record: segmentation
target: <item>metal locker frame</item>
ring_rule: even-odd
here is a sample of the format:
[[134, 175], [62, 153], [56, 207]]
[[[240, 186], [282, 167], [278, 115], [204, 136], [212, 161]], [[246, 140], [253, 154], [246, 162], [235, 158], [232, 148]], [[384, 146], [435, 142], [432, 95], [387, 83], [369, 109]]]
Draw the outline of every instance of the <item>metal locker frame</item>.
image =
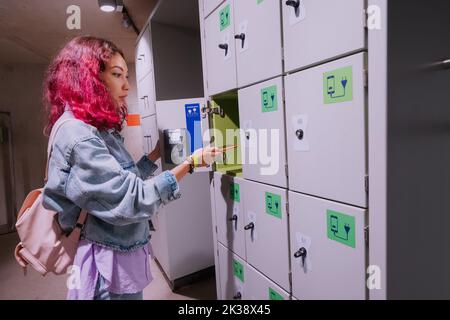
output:
[[[236, 61], [234, 31], [234, 0], [226, 0], [223, 4], [214, 11], [209, 17], [205, 19], [204, 26], [204, 38], [207, 69], [206, 72], [209, 95], [215, 95], [237, 88]], [[229, 5], [229, 23], [221, 32], [219, 14]]]
[[250, 265], [247, 264], [246, 271], [246, 285], [244, 295], [244, 300], [290, 300], [290, 294], [280, 287], [274, 283]]
[[[247, 180], [245, 180], [243, 189], [245, 216], [245, 240], [246, 246], [247, 262], [285, 290], [290, 291], [289, 276], [289, 247], [287, 203], [287, 190]], [[267, 213], [268, 209], [272, 213]]]
[[[286, 144], [285, 109], [283, 96], [284, 94], [284, 87], [283, 78], [280, 77], [239, 90], [239, 111], [240, 127], [244, 133], [241, 137], [241, 146], [243, 162], [242, 166], [244, 178], [284, 188], [287, 188], [287, 172], [286, 168], [287, 164]], [[268, 150], [272, 158], [277, 157], [278, 164], [278, 172], [274, 175], [261, 175], [261, 169], [265, 167], [261, 164], [258, 151], [258, 163], [249, 163], [253, 161], [248, 154], [256, 143], [260, 144], [261, 135], [256, 136], [254, 130], [267, 129], [267, 137], [270, 142], [270, 130], [275, 129], [279, 129], [279, 148], [278, 153], [274, 153], [269, 147]], [[274, 93], [273, 88], [276, 85], [276, 93], [277, 111], [265, 112], [271, 108], [263, 109], [265, 91], [270, 95]], [[271, 143], [265, 145], [272, 147]], [[270, 106], [270, 100], [266, 103]]]
[[237, 83], [240, 88], [244, 86], [259, 82], [282, 74], [283, 70], [281, 15], [280, 1], [276, 0], [254, 1], [242, 1], [236, 0], [234, 6], [235, 17], [234, 21], [236, 45], [235, 45], [237, 64]]
[[[293, 296], [301, 300], [318, 299], [366, 299], [367, 295], [366, 288], [366, 262], [368, 251], [365, 231], [367, 210], [289, 191], [290, 222], [290, 233], [292, 284]], [[355, 230], [351, 231], [353, 223]], [[301, 251], [303, 247], [305, 251]]]
[[[366, 16], [365, 12], [366, 0], [348, 0], [344, 2], [332, 0], [296, 0], [299, 5], [297, 9], [283, 1], [283, 27], [285, 71], [290, 72], [329, 60], [338, 58], [348, 54], [363, 50], [366, 46]], [[326, 42], [330, 39], [342, 39], [338, 42], [333, 42], [332, 46]]]
[[[367, 208], [367, 131], [366, 127], [367, 103], [367, 97], [365, 85], [366, 53], [359, 53], [351, 56], [293, 74], [287, 76], [285, 80], [287, 140], [289, 171], [289, 189], [295, 191]], [[328, 89], [325, 77], [329, 72], [352, 66], [353, 84], [344, 76], [342, 81], [347, 81], [347, 89], [352, 86], [353, 96], [350, 101], [326, 104], [324, 100]], [[339, 92], [336, 89], [336, 94], [344, 92], [351, 99], [349, 91], [344, 91]], [[306, 85], [310, 85], [307, 90], [302, 90]]]
[[[234, 177], [216, 172], [214, 174], [215, 202], [215, 212], [217, 231], [217, 239], [220, 242], [230, 250], [245, 260], [246, 258], [245, 247], [244, 218], [244, 209], [242, 193], [243, 183], [243, 179], [238, 177]], [[234, 190], [230, 187], [232, 183], [239, 185], [239, 189]], [[230, 193], [238, 190], [238, 197], [232, 197]]]

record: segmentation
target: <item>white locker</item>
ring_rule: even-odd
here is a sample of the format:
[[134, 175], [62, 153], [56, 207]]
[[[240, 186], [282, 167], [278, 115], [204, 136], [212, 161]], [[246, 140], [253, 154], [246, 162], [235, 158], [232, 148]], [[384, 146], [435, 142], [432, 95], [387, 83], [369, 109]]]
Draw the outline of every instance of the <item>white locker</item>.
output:
[[220, 242], [230, 250], [240, 256], [241, 258], [246, 259], [245, 250], [244, 217], [243, 199], [242, 195], [243, 179], [215, 172], [214, 175], [215, 201], [215, 207], [217, 231], [217, 237], [219, 242]]
[[283, 82], [281, 77], [243, 89], [238, 92], [239, 100], [239, 110], [240, 128], [245, 131], [241, 138], [241, 146], [242, 158], [245, 159], [243, 166], [243, 172], [244, 178], [285, 188], [287, 187], [286, 167], [285, 127], [283, 93]]
[[295, 0], [293, 1], [282, 1], [285, 69], [287, 72], [329, 59], [357, 51], [365, 48], [366, 44], [365, 36], [366, 32], [364, 27], [366, 18], [365, 11], [365, 0], [348, 0], [344, 1], [328, 0]]
[[366, 211], [362, 209], [317, 198], [296, 193], [289, 191], [290, 225], [291, 261], [292, 277], [292, 293], [298, 300], [319, 299], [366, 299], [366, 284], [365, 261], [366, 257], [365, 228], [365, 217]]
[[246, 265], [245, 261], [227, 249], [222, 244], [218, 243], [219, 267], [219, 273], [220, 289], [221, 295], [218, 299], [225, 300], [242, 300], [245, 291], [246, 271]]
[[280, 1], [276, 0], [252, 0], [250, 1], [235, 1], [235, 30], [237, 69], [237, 79], [238, 87], [241, 87], [277, 76], [282, 74], [282, 59], [281, 24]]
[[138, 81], [137, 85], [138, 89], [139, 105], [140, 112], [142, 117], [145, 117], [156, 113], [156, 104], [154, 90], [154, 77], [153, 72], [150, 72], [140, 80]]
[[287, 291], [289, 291], [289, 260], [288, 237], [288, 218], [286, 212], [287, 191], [283, 189], [263, 184], [245, 180], [243, 188], [245, 216], [245, 240], [246, 246], [247, 262], [265, 275], [270, 279]]
[[285, 81], [286, 105], [286, 118], [289, 173], [289, 189], [300, 192], [333, 200], [363, 207], [367, 207], [365, 186], [367, 169], [366, 158], [366, 98], [364, 78], [365, 54], [361, 53], [287, 76]]
[[149, 27], [147, 27], [138, 41], [136, 52], [136, 73], [138, 81], [148, 74], [153, 68], [152, 56], [151, 47], [150, 31]]
[[251, 266], [247, 264], [246, 269], [246, 282], [244, 294], [244, 300], [289, 300], [290, 298], [289, 293], [284, 290], [255, 269]]
[[236, 70], [235, 42], [234, 35], [234, 0], [227, 0], [208, 17], [205, 21], [205, 42], [207, 77], [208, 89], [209, 95], [213, 95], [233, 89], [237, 87]]
[[206, 17], [220, 5], [224, 0], [203, 0], [203, 3], [204, 17]]

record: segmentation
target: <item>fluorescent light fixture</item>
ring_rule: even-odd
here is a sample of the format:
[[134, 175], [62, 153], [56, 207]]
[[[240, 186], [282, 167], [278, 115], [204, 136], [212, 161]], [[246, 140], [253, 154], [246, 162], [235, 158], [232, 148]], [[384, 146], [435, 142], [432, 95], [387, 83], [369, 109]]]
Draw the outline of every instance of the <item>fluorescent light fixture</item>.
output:
[[116, 1], [114, 0], [98, 0], [98, 3], [101, 10], [105, 12], [112, 12], [116, 10]]

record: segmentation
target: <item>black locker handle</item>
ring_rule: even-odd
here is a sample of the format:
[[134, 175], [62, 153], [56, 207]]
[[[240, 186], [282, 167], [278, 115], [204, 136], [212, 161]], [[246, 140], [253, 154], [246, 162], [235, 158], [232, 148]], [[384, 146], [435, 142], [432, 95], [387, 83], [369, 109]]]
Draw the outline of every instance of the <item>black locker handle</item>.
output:
[[233, 215], [232, 217], [228, 219], [230, 222], [237, 221], [238, 220], [238, 216], [237, 215]]
[[220, 44], [217, 46], [221, 49], [225, 50], [225, 57], [228, 53], [228, 46], [229, 48], [228, 44], [224, 43], [226, 44]]
[[298, 9], [300, 5], [300, 0], [288, 0], [290, 1], [286, 1], [286, 5], [289, 6], [291, 6], [295, 8], [296, 9]]
[[247, 230], [254, 229], [255, 226], [253, 222], [250, 223], [244, 227], [244, 230]]

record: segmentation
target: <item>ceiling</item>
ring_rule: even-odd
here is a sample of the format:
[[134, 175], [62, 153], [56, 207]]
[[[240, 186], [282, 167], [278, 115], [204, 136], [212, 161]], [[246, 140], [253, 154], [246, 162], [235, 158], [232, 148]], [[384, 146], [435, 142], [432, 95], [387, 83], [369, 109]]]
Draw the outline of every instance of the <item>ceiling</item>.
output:
[[[127, 61], [134, 62], [134, 49], [137, 36], [131, 26], [127, 29], [122, 26], [122, 14], [117, 12], [111, 13], [104, 13], [98, 8], [98, 0], [0, 0], [0, 64], [25, 64], [29, 63], [36, 64], [48, 63], [57, 52], [67, 41], [76, 36], [88, 34], [94, 36], [105, 38], [113, 42], [124, 51]], [[138, 29], [142, 29], [158, 0], [124, 0], [124, 4]], [[70, 15], [65, 12], [70, 5], [76, 5], [80, 7], [81, 15], [81, 30], [69, 30], [65, 24]]]
[[199, 7], [198, 0], [165, 0], [161, 1], [154, 16], [152, 17], [152, 21], [167, 24], [174, 26], [195, 30], [199, 30]]

